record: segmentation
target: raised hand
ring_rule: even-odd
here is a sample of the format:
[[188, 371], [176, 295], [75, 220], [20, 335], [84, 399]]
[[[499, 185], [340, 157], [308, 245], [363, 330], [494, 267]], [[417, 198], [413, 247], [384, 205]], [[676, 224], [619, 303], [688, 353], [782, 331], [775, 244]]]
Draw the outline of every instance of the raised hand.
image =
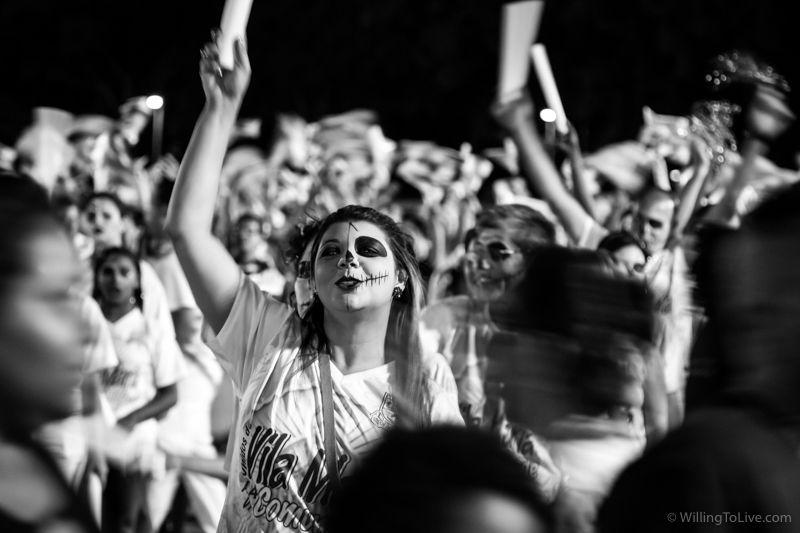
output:
[[521, 90], [518, 94], [501, 102], [497, 102], [491, 106], [491, 112], [497, 122], [508, 130], [513, 131], [523, 124], [532, 122], [534, 115], [534, 106], [529, 94]]
[[226, 108], [231, 107], [237, 110], [240, 105], [250, 81], [251, 71], [245, 43], [241, 38], [234, 43], [234, 67], [230, 70], [223, 68], [219, 61], [219, 51], [217, 43], [221, 33], [212, 31], [213, 42], [207, 43], [201, 51], [200, 72], [202, 83], [208, 106], [212, 108]]

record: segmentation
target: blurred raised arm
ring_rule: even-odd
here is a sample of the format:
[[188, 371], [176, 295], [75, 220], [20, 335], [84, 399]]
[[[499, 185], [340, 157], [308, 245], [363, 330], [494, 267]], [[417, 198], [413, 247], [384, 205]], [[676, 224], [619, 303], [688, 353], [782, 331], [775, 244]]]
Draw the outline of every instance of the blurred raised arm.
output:
[[550, 206], [563, 225], [573, 242], [579, 243], [588, 223], [592, 220], [585, 209], [566, 188], [559, 173], [547, 152], [533, 123], [534, 109], [529, 96], [524, 94], [509, 102], [493, 106], [492, 112], [498, 122], [509, 130], [519, 150], [521, 165], [530, 184]]
[[569, 133], [561, 139], [560, 148], [564, 150], [569, 160], [572, 174], [573, 192], [576, 199], [585, 210], [592, 218], [596, 219], [595, 203], [590, 193], [585, 171], [584, 160], [581, 150], [578, 133], [574, 126], [568, 122]]
[[200, 74], [206, 98], [206, 104], [198, 120], [178, 174], [167, 217], [166, 228], [169, 233], [198, 305], [212, 328], [217, 332], [222, 328], [231, 310], [240, 278], [240, 269], [221, 242], [212, 235], [212, 225], [222, 166], [227, 147], [250, 77], [250, 66], [244, 43], [238, 40], [235, 45], [235, 58], [233, 70], [220, 68], [218, 50], [216, 44], [209, 44], [201, 51]]
[[697, 207], [702, 192], [707, 179], [711, 171], [711, 162], [713, 154], [701, 139], [693, 139], [691, 146], [691, 164], [687, 171], [692, 173], [681, 192], [670, 239], [670, 245], [677, 245], [681, 240], [688, 224]]

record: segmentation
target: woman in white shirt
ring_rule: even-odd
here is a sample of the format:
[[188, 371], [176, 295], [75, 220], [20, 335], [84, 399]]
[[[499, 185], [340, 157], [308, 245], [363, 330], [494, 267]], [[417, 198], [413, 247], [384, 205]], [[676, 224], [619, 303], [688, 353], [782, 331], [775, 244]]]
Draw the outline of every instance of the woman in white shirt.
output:
[[[103, 390], [119, 427], [132, 432], [131, 438], [138, 450], [149, 439], [153, 453], [155, 449], [155, 419], [164, 415], [177, 402], [177, 382], [184, 374], [183, 354], [174, 350], [174, 339], [161, 336], [158, 329], [152, 328], [142, 312], [142, 297], [139, 262], [131, 252], [123, 248], [108, 248], [97, 259], [95, 270], [95, 296], [108, 323], [119, 362], [117, 367], [103, 371], [101, 379]], [[110, 462], [108, 483], [104, 497], [104, 519], [114, 531], [136, 531], [136, 525], [145, 511], [145, 494], [149, 468], [145, 457], [140, 454], [135, 457], [121, 457], [123, 464]]]
[[461, 423], [454, 380], [442, 356], [422, 354], [418, 326], [423, 291], [410, 237], [388, 217], [370, 208], [349, 205], [323, 220], [310, 257], [316, 298], [303, 320], [293, 309], [262, 292], [245, 276], [211, 229], [223, 158], [251, 73], [243, 42], [236, 42], [233, 70], [220, 68], [217, 45], [210, 44], [202, 51], [201, 76], [207, 100], [182, 163], [168, 213], [167, 226], [197, 302], [216, 336], [215, 352], [231, 377], [240, 403], [227, 499], [219, 531], [320, 531], [330, 495], [340, 476], [349, 475], [355, 464], [395, 423], [407, 427], [423, 427], [435, 422]]

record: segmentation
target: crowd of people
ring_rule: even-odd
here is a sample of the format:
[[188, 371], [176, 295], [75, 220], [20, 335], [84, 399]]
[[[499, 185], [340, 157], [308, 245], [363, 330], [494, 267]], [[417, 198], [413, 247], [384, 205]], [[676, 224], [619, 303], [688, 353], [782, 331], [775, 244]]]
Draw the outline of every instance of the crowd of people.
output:
[[[239, 39], [232, 69], [221, 68], [216, 41], [201, 50], [200, 77], [207, 100], [181, 162], [171, 154], [152, 162], [131, 155], [151, 112], [139, 97], [124, 104], [117, 120], [41, 108], [15, 147], [4, 151], [0, 181], [0, 393], [0, 530], [143, 532], [180, 528], [187, 511], [202, 532], [321, 531], [444, 531], [587, 532], [705, 530], [710, 523], [721, 530], [792, 531], [800, 484], [799, 337], [800, 280], [793, 262], [800, 219], [800, 176], [767, 160], [770, 146], [795, 120], [788, 106], [788, 85], [774, 71], [738, 54], [720, 57], [723, 80], [750, 88], [741, 106], [724, 100], [698, 102], [687, 116], [664, 116], [645, 108], [640, 137], [584, 155], [576, 131], [543, 140], [531, 98], [524, 92], [496, 103], [490, 111], [508, 134], [503, 148], [477, 155], [467, 143], [456, 150], [425, 142], [393, 142], [384, 136], [374, 112], [359, 110], [308, 123], [296, 116], [279, 116], [268, 150], [253, 140], [253, 123], [237, 117], [251, 76], [247, 50]], [[734, 512], [762, 518], [746, 526], [717, 519]], [[676, 520], [676, 514], [698, 512], [714, 520]]]

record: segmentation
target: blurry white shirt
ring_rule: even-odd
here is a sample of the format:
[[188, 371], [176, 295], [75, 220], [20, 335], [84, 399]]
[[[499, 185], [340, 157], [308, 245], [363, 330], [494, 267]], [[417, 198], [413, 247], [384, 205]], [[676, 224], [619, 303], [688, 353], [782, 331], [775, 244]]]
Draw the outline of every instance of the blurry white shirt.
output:
[[115, 368], [103, 371], [102, 380], [105, 395], [117, 419], [124, 417], [145, 405], [155, 397], [158, 388], [165, 387], [176, 383], [185, 373], [185, 363], [174, 339], [153, 332], [139, 308], [135, 308], [115, 322], [108, 322], [120, 364]]

